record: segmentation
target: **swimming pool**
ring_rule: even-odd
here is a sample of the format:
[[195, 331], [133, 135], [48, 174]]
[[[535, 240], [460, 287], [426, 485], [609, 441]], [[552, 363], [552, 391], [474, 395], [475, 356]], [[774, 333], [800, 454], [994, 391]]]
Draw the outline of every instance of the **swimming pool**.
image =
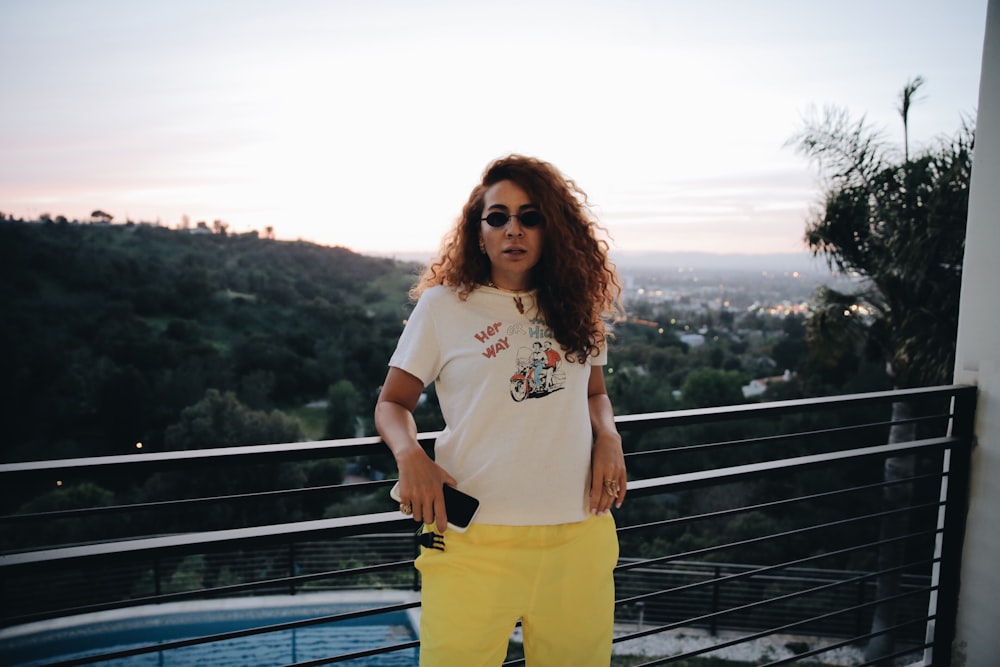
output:
[[[147, 606], [52, 620], [0, 630], [0, 664], [11, 667], [37, 667], [59, 661], [164, 642], [415, 601], [415, 597], [403, 592], [375, 593], [327, 593], [189, 602]], [[210, 665], [214, 667], [273, 667], [414, 641], [417, 637], [413, 611], [395, 611], [329, 624], [310, 626], [92, 663], [104, 667], [187, 667], [191, 665]], [[335, 664], [357, 667], [414, 667], [417, 663], [417, 649], [410, 648]]]

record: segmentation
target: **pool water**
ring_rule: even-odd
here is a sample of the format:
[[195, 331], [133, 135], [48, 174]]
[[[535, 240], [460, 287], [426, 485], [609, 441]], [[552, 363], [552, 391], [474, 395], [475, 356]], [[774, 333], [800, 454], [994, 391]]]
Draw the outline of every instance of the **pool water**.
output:
[[[37, 667], [54, 662], [157, 643], [232, 631], [371, 608], [374, 604], [327, 599], [324, 603], [304, 595], [282, 599], [279, 605], [273, 598], [260, 598], [146, 607], [35, 624], [34, 632], [0, 632], [0, 664], [11, 667]], [[209, 665], [213, 667], [273, 667], [413, 641], [417, 636], [409, 614], [397, 611], [327, 624], [269, 633], [92, 663], [102, 667], [187, 667], [193, 665]], [[410, 648], [336, 664], [357, 667], [414, 667], [418, 661], [416, 648]], [[403, 600], [378, 602], [389, 605]]]

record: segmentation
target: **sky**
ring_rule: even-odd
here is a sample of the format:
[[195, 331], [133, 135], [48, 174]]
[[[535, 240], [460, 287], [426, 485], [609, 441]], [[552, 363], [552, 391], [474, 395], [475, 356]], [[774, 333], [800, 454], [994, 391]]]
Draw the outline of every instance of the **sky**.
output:
[[117, 222], [150, 220], [170, 227], [223, 220], [233, 233], [273, 228], [276, 238], [343, 246], [368, 254], [403, 257], [436, 250], [489, 161], [513, 152], [547, 159], [585, 190], [615, 253], [662, 251], [760, 254], [802, 252], [805, 223], [819, 201], [822, 183], [817, 169], [787, 143], [808, 118], [833, 105], [883, 131], [888, 142], [902, 147], [899, 92], [916, 75], [926, 80], [910, 113], [911, 152], [957, 133], [964, 117], [975, 119], [987, 0], [583, 0], [498, 2], [414, 0], [0, 0], [0, 212], [32, 220], [45, 213], [86, 221], [94, 210], [107, 211]]

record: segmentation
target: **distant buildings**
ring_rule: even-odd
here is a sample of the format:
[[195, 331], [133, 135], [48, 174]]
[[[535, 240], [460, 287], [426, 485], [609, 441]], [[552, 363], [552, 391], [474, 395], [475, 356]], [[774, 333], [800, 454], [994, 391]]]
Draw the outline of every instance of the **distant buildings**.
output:
[[787, 382], [794, 376], [787, 368], [782, 375], [769, 377], [765, 377], [751, 380], [749, 384], [741, 388], [744, 398], [752, 398], [760, 396], [765, 393], [769, 386], [776, 383]]
[[705, 342], [705, 336], [699, 333], [687, 333], [678, 336], [679, 340], [691, 347], [697, 347], [703, 345]]

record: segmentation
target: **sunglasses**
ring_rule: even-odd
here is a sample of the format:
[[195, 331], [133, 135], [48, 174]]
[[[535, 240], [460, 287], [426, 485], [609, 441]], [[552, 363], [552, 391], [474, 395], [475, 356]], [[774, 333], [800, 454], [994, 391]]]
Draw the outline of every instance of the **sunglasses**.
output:
[[540, 211], [530, 210], [519, 214], [509, 214], [497, 211], [490, 213], [481, 220], [486, 222], [490, 226], [496, 228], [502, 227], [506, 225], [511, 217], [516, 217], [522, 226], [529, 228], [535, 227], [540, 225], [545, 221]]

